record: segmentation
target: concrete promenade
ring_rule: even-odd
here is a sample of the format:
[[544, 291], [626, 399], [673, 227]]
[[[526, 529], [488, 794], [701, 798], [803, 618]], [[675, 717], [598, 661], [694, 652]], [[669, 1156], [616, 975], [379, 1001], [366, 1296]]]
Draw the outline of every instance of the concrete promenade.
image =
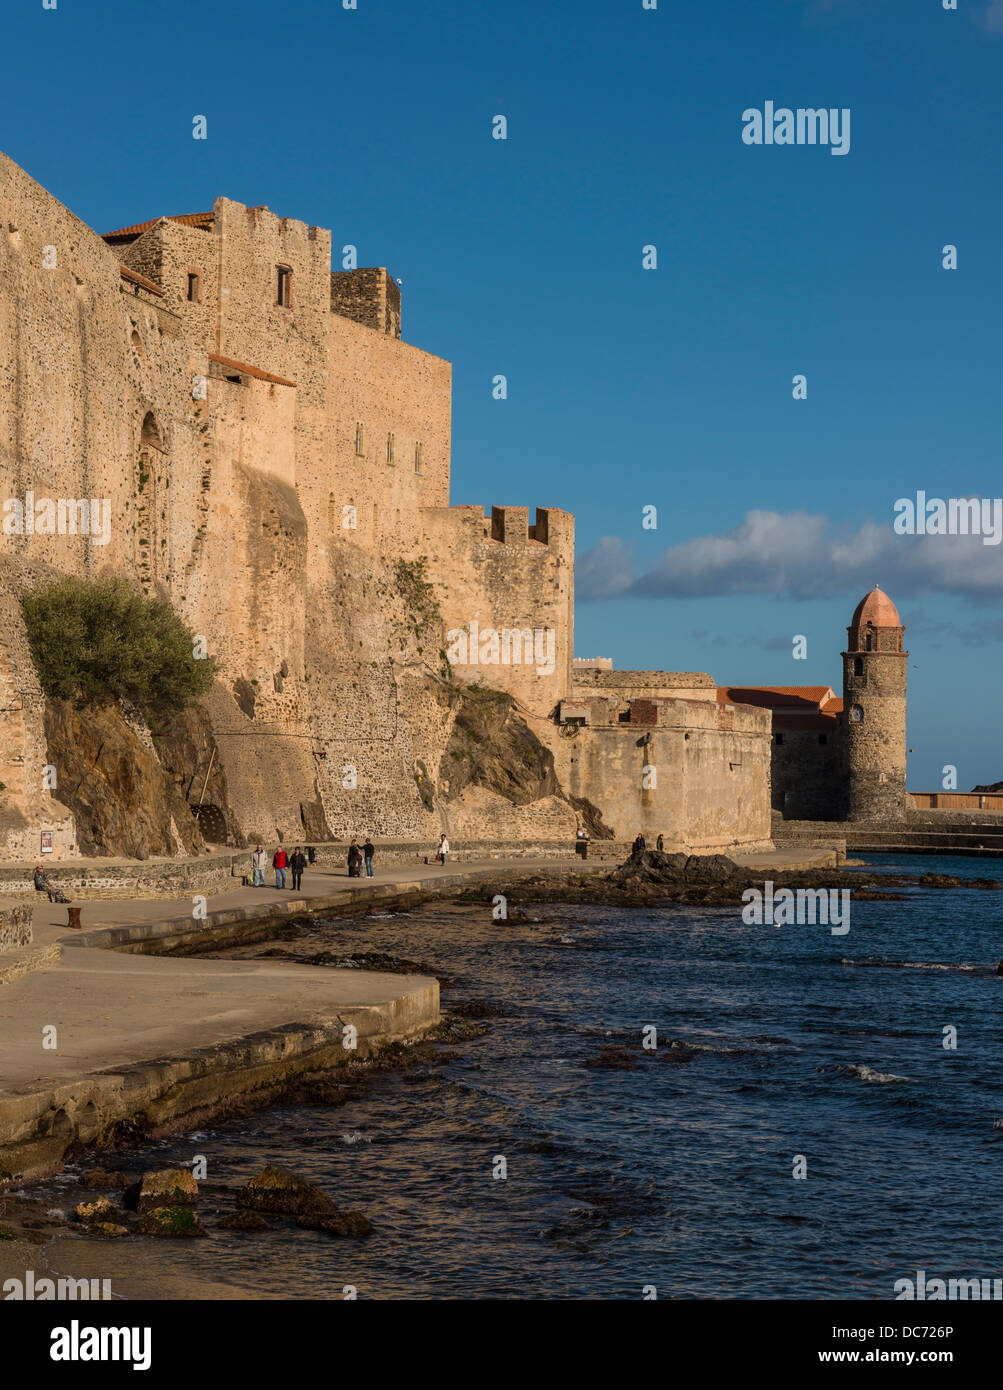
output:
[[[0, 1176], [28, 1177], [56, 1169], [69, 1145], [101, 1144], [122, 1121], [138, 1122], [148, 1134], [199, 1122], [240, 1092], [276, 1090], [298, 1072], [318, 1070], [421, 1034], [439, 1020], [438, 983], [431, 978], [303, 966], [277, 961], [226, 961], [136, 953], [136, 946], [166, 939], [179, 943], [225, 928], [239, 941], [242, 927], [329, 906], [342, 911], [391, 901], [408, 893], [486, 882], [501, 893], [522, 876], [569, 871], [608, 872], [608, 863], [523, 858], [390, 869], [373, 880], [348, 878], [346, 870], [316, 865], [304, 874], [302, 892], [240, 886], [209, 898], [205, 919], [193, 917], [193, 899], [84, 902], [81, 932], [68, 931], [66, 905], [35, 904], [31, 951], [45, 955], [36, 967], [0, 986]], [[831, 852], [790, 851], [742, 856], [742, 862], [767, 871], [833, 863]], [[357, 1029], [358, 1049], [348, 1052], [343, 1046], [346, 1023]]]

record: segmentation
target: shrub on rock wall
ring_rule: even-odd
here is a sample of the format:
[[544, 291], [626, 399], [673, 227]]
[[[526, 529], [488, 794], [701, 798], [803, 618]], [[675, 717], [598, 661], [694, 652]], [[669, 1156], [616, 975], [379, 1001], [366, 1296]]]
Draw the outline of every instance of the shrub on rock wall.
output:
[[23, 597], [22, 606], [31, 653], [44, 692], [55, 699], [107, 702], [125, 698], [148, 715], [162, 716], [185, 708], [209, 690], [215, 677], [215, 662], [195, 657], [196, 638], [167, 602], [143, 595], [125, 579], [88, 580], [70, 576], [37, 589]]

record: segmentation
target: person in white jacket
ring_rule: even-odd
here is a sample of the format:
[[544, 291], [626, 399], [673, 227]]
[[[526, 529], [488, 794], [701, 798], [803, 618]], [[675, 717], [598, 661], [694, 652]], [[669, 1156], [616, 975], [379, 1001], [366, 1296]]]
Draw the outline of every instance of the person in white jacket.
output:
[[268, 864], [268, 857], [261, 844], [258, 844], [251, 857], [251, 861], [253, 873], [253, 886], [264, 886], [264, 874]]
[[445, 834], [441, 834], [437, 852], [437, 858], [441, 863], [445, 864], [447, 855], [450, 850], [450, 846]]

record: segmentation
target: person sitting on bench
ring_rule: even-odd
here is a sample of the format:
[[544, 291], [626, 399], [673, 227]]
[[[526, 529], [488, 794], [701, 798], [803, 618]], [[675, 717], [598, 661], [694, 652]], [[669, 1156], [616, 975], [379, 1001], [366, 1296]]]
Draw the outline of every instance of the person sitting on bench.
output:
[[70, 901], [46, 875], [41, 865], [37, 864], [35, 868], [33, 878], [35, 890], [41, 892], [46, 892], [50, 902], [67, 903]]

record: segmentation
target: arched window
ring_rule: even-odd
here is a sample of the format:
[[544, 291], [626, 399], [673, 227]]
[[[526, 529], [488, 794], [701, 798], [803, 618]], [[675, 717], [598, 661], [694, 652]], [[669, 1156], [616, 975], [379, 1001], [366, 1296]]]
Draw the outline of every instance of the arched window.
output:
[[164, 452], [164, 446], [160, 430], [155, 416], [152, 411], [148, 411], [144, 417], [141, 434], [141, 443], [155, 448]]

